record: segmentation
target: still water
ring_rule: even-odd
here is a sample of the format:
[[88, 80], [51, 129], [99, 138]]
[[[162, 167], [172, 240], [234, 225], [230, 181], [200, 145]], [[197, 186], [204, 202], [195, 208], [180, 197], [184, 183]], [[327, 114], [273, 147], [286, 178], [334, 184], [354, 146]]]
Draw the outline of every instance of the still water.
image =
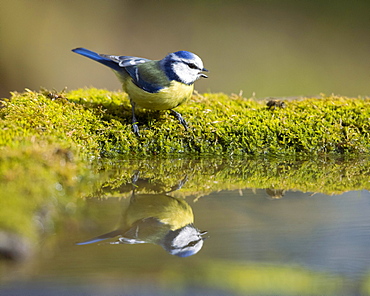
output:
[[[61, 223], [38, 243], [38, 251], [31, 259], [18, 263], [7, 262], [1, 265], [1, 280], [0, 295], [348, 295], [370, 295], [370, 193], [366, 190], [355, 190], [325, 194], [315, 190], [304, 192], [292, 187], [286, 179], [283, 187], [252, 188], [235, 181], [238, 173], [221, 174], [222, 170], [212, 171], [192, 165], [190, 170], [183, 169], [169, 177], [158, 178], [152, 177], [162, 174], [161, 167], [155, 166], [132, 170], [120, 167], [92, 193], [69, 204]], [[250, 170], [240, 170], [239, 176], [247, 185]], [[197, 184], [197, 173], [205, 175], [210, 183]], [[271, 177], [271, 168], [265, 167], [266, 174], [259, 178]], [[322, 183], [317, 179], [317, 187], [324, 191]], [[349, 172], [344, 170], [343, 174], [348, 177]], [[329, 182], [345, 182], [341, 179]], [[283, 178], [285, 169], [280, 171]]]

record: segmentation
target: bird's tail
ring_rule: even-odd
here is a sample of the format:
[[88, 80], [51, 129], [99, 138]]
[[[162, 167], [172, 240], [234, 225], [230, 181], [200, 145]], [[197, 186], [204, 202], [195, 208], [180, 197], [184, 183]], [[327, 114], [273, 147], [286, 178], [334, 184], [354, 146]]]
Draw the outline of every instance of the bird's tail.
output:
[[122, 70], [122, 68], [114, 61], [108, 58], [104, 57], [97, 53], [84, 48], [77, 48], [72, 50], [74, 52], [89, 58], [96, 61], [113, 69], [117, 71]]
[[118, 229], [108, 233], [98, 236], [88, 240], [81, 242], [75, 244], [78, 245], [84, 245], [99, 242], [107, 239], [114, 238], [114, 237], [119, 235], [122, 234], [122, 231]]

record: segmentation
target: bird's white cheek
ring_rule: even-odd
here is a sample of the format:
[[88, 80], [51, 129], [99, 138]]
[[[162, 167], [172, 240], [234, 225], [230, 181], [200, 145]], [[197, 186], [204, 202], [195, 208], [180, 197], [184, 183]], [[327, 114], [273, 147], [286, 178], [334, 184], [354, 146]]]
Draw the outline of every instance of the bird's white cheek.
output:
[[186, 65], [182, 63], [177, 63], [173, 65], [173, 70], [183, 83], [188, 84], [192, 84], [196, 80], [198, 75], [197, 70], [195, 71], [191, 69]]

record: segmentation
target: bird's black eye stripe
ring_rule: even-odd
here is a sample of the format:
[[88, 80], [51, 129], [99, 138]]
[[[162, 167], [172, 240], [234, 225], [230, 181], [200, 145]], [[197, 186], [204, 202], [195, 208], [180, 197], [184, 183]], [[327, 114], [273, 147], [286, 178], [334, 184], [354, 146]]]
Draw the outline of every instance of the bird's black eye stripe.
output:
[[190, 67], [188, 68], [194, 69], [198, 69], [200, 68], [193, 63], [188, 63], [186, 64]]
[[188, 247], [192, 247], [196, 245], [200, 240], [201, 242], [201, 239], [197, 240], [189, 242], [189, 244], [187, 244], [184, 248]]

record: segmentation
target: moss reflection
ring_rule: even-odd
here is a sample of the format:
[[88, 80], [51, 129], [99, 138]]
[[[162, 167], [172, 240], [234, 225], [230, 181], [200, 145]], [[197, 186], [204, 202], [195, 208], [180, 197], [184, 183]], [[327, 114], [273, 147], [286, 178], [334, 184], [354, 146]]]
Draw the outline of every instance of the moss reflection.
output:
[[[168, 194], [174, 191], [180, 189], [187, 179], [186, 177], [168, 191], [163, 191], [163, 184], [150, 183], [150, 179], [144, 179], [139, 177], [139, 173], [137, 170], [132, 179], [132, 193], [128, 207], [123, 210], [122, 217], [119, 228], [110, 232], [103, 234], [78, 244], [83, 245], [94, 243], [113, 238], [118, 236], [118, 239], [110, 244], [131, 244], [150, 243], [159, 245], [165, 249], [169, 254], [181, 257], [187, 257], [195, 254], [199, 252], [203, 245], [204, 238], [203, 236], [207, 232], [200, 232], [194, 225], [194, 216], [191, 208], [184, 199], [171, 196]], [[139, 194], [140, 187], [147, 189], [152, 188], [155, 194]]]
[[123, 160], [119, 162], [106, 164], [101, 167], [110, 168], [109, 175], [99, 194], [105, 197], [127, 192], [131, 189], [127, 187], [133, 170], [140, 170], [145, 177], [151, 179], [146, 185], [142, 184], [141, 189], [144, 193], [153, 190], [170, 190], [169, 184], [175, 184], [185, 173], [189, 178], [182, 190], [173, 193], [178, 197], [185, 197], [189, 196], [200, 197], [216, 191], [225, 190], [236, 190], [250, 188], [266, 190], [266, 196], [273, 198], [282, 198], [287, 190], [296, 190], [304, 192], [321, 193], [330, 195], [339, 194], [348, 191], [369, 189], [368, 177], [370, 173], [370, 160], [368, 156], [358, 158], [314, 157], [305, 159], [285, 158], [257, 158], [253, 159], [238, 157], [213, 157], [165, 159], [159, 158], [136, 160]]
[[197, 274], [191, 271], [186, 273], [178, 271], [176, 272], [173, 267], [163, 272], [163, 278], [168, 282], [175, 282], [179, 289], [184, 286], [190, 280], [203, 286], [218, 290], [226, 291], [232, 295], [344, 295], [342, 294], [351, 295], [346, 293], [349, 284], [346, 278], [337, 274], [330, 273], [322, 271], [312, 270], [298, 266], [265, 264], [263, 265], [252, 262], [235, 262], [224, 260], [204, 260], [197, 270]]
[[[247, 188], [266, 189], [266, 196], [274, 199], [282, 197], [285, 191], [296, 190], [315, 193], [338, 194], [348, 191], [369, 189], [370, 159], [366, 156], [357, 158], [343, 157], [313, 157], [309, 159], [281, 158], [261, 158], [251, 159], [239, 157], [202, 157], [165, 159], [156, 157], [143, 159], [119, 160], [102, 160], [93, 166], [86, 166], [74, 150], [45, 143], [41, 145], [26, 146], [15, 150], [3, 149], [0, 159], [0, 230], [6, 234], [0, 237], [0, 242], [4, 247], [15, 240], [13, 234], [19, 235], [21, 241], [25, 238], [28, 243], [34, 245], [42, 236], [56, 231], [58, 223], [71, 208], [76, 208], [77, 212], [82, 211], [75, 204], [85, 205], [80, 197], [97, 196], [104, 198], [112, 196], [131, 197], [132, 189], [132, 171], [139, 171], [143, 174], [135, 181], [137, 188], [135, 193], [138, 201], [145, 193], [159, 196], [170, 201], [191, 196], [196, 199], [220, 190], [237, 190]], [[19, 257], [12, 247], [6, 247], [5, 254], [9, 258], [8, 250], [12, 250], [12, 257]], [[180, 184], [185, 174], [187, 177], [186, 184]], [[24, 249], [28, 250], [33, 247], [21, 247], [21, 255]]]

